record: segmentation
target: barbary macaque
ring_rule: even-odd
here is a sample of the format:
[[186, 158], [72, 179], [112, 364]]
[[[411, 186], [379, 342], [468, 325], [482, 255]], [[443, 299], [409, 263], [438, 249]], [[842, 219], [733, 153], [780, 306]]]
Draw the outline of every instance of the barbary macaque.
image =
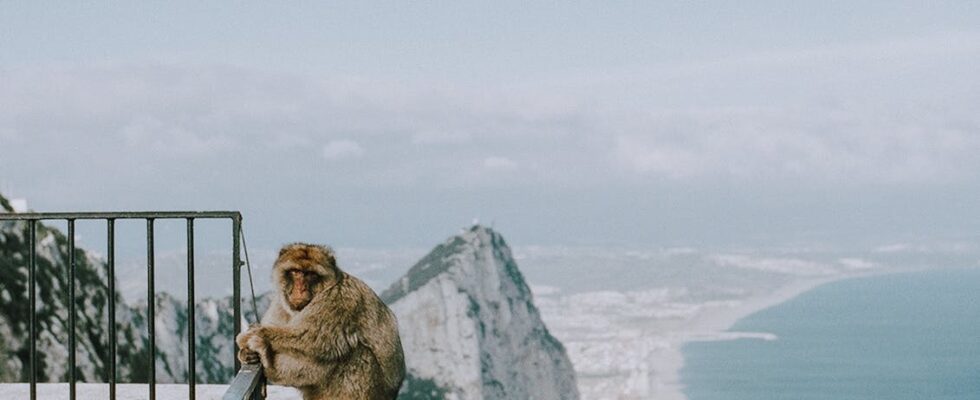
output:
[[236, 339], [240, 348], [239, 359], [244, 363], [261, 363], [270, 383], [296, 387], [302, 392], [305, 400], [348, 399], [381, 400], [395, 399], [405, 374], [405, 364], [395, 316], [371, 289], [359, 279], [344, 272], [337, 267], [333, 251], [325, 246], [302, 243], [294, 243], [283, 247], [273, 268], [273, 279], [279, 291], [259, 324], [240, 334]]

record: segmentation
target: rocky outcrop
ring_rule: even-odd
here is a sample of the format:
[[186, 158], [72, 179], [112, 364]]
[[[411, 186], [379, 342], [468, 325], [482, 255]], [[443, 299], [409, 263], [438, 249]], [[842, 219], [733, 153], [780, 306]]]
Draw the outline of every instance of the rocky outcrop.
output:
[[562, 344], [548, 332], [533, 302], [532, 295], [503, 237], [487, 227], [475, 226], [435, 248], [380, 296], [397, 315], [410, 378], [403, 391], [403, 398], [431, 398], [427, 393], [451, 399], [578, 399], [574, 370]]

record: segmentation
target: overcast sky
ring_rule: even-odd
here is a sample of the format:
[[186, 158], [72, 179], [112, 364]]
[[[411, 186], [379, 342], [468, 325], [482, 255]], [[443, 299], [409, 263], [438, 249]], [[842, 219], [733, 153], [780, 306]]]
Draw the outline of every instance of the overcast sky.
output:
[[270, 247], [298, 239], [344, 246], [430, 246], [478, 217], [518, 244], [723, 245], [787, 243], [875, 243], [902, 240], [977, 239], [980, 213], [980, 2], [812, 2], [768, 2], [601, 3], [594, 5], [541, 2], [354, 3], [349, 5], [144, 2], [106, 6], [29, 2], [0, 4], [0, 190], [9, 197], [27, 198], [34, 210], [241, 209], [253, 246]]

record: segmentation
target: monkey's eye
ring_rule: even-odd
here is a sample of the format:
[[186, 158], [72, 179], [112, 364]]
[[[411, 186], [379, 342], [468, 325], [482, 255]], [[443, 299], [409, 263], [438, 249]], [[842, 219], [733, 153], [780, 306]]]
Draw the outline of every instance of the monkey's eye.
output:
[[312, 271], [297, 269], [286, 270], [288, 274], [295, 279], [296, 278], [301, 278], [305, 281], [314, 283], [320, 281], [320, 276], [316, 273]]

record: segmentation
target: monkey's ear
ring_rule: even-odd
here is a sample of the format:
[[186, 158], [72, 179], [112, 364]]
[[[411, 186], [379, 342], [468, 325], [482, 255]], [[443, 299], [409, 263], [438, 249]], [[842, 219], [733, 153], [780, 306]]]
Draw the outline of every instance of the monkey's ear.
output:
[[324, 261], [330, 266], [335, 268], [337, 267], [336, 258], [334, 250], [330, 247], [325, 245], [316, 245], [315, 247], [321, 252], [325, 260]]

